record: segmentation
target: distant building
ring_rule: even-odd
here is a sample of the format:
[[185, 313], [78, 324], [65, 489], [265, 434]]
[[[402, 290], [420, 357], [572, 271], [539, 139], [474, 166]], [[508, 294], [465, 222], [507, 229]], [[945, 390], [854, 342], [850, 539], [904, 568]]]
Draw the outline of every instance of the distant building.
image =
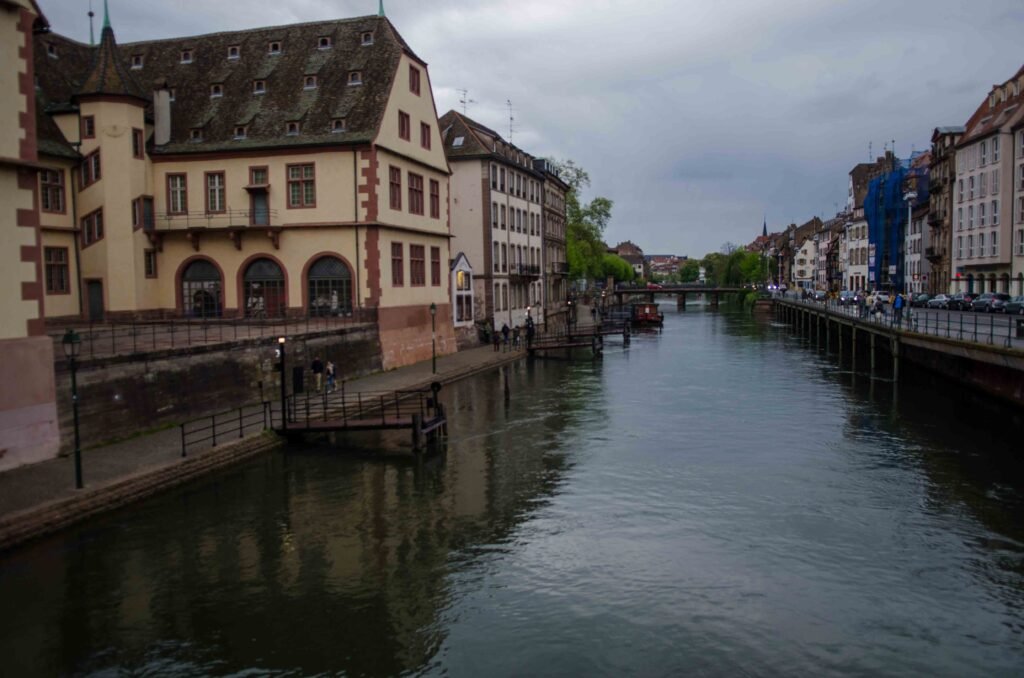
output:
[[[956, 290], [974, 292], [990, 291], [1024, 293], [1024, 266], [1013, 248], [1014, 227], [1013, 220], [1014, 173], [1019, 151], [1014, 152], [1015, 131], [1024, 124], [1024, 66], [1012, 78], [994, 87], [965, 125], [966, 130], [957, 144], [956, 159], [956, 212], [954, 223], [953, 267]], [[1011, 275], [1016, 283], [1015, 289], [1011, 288]]]
[[925, 256], [931, 268], [926, 289], [930, 295], [951, 292], [952, 249], [955, 182], [957, 174], [955, 146], [967, 128], [961, 126], [936, 127], [931, 138], [931, 147], [929, 177], [929, 210], [928, 214], [929, 242], [925, 249]]
[[645, 258], [642, 249], [628, 240], [608, 249], [609, 253], [615, 254], [629, 263], [632, 267], [635, 275], [639, 278], [648, 278], [647, 271], [645, 267]]
[[546, 172], [537, 169], [535, 157], [506, 141], [495, 131], [455, 111], [448, 111], [440, 120], [445, 153], [452, 169], [452, 219], [453, 249], [465, 253], [474, 270], [476, 304], [474, 318], [491, 322], [494, 327], [523, 325], [528, 313], [536, 321], [543, 322], [544, 310], [536, 311], [543, 303], [544, 287], [542, 279], [543, 226]]

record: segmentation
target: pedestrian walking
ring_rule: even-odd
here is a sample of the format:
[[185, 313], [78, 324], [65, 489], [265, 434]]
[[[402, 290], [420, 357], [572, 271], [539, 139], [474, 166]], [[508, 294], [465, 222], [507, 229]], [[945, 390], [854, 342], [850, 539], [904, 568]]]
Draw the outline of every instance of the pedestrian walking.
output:
[[326, 380], [327, 384], [327, 393], [333, 392], [336, 388], [335, 386], [336, 380], [336, 369], [334, 364], [332, 361], [328, 360], [325, 367]]
[[510, 329], [507, 324], [508, 323], [503, 323], [502, 330], [501, 328], [501, 333], [503, 337], [503, 341], [505, 349], [507, 350], [509, 345], [509, 341]]
[[512, 343], [513, 348], [519, 349], [520, 343], [521, 327], [517, 324], [514, 328], [512, 334], [513, 338]]
[[903, 295], [898, 293], [897, 293], [893, 302], [894, 316], [894, 322], [897, 327], [901, 327], [904, 302]]
[[316, 356], [311, 364], [311, 370], [314, 376], [315, 392], [320, 392], [323, 384], [324, 366], [319, 356]]
[[500, 350], [501, 340], [501, 336], [499, 332], [495, 331], [496, 332], [492, 332], [493, 346], [494, 351], [497, 352]]

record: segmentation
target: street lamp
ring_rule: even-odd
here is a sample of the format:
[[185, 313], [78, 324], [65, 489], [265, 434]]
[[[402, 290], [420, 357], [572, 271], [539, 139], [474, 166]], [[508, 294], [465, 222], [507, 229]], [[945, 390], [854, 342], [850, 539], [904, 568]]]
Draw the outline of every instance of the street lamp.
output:
[[436, 312], [437, 310], [436, 303], [432, 302], [430, 306], [430, 312], [432, 324], [432, 373], [436, 375]]
[[282, 425], [282, 430], [287, 429], [287, 411], [286, 380], [286, 339], [283, 335], [278, 338], [278, 351], [280, 378], [280, 398]]
[[567, 302], [567, 313], [566, 317], [567, 327], [567, 334], [571, 337], [572, 330], [573, 310], [573, 300], [569, 299]]
[[68, 360], [71, 379], [73, 417], [74, 437], [74, 464], [76, 489], [83, 489], [80, 439], [76, 373], [77, 369], [77, 360], [81, 347], [81, 338], [73, 329], [69, 328], [63, 337], [62, 342], [63, 351]]

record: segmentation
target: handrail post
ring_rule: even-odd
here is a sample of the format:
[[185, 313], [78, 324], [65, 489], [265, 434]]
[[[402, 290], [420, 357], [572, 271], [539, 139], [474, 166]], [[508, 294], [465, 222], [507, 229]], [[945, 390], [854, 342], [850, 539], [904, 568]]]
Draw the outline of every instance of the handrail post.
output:
[[181, 438], [181, 447], [182, 445], [181, 453], [181, 457], [184, 458], [187, 456], [186, 438], [185, 427], [184, 421], [180, 426]]
[[211, 416], [212, 434], [212, 446], [216, 447], [217, 443], [216, 436], [217, 436], [216, 425], [216, 414]]
[[239, 417], [238, 415], [239, 422], [239, 439], [243, 438], [244, 427], [243, 420], [243, 407], [239, 407]]

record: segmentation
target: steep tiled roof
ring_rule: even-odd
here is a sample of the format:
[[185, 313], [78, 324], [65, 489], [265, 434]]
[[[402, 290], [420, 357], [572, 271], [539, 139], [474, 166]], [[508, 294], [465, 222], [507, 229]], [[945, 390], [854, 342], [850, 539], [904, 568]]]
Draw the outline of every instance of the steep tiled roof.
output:
[[1024, 66], [1022, 66], [1014, 76], [1000, 85], [995, 85], [988, 95], [965, 125], [966, 131], [959, 141], [958, 146], [967, 145], [993, 133], [1011, 121], [1011, 118], [1018, 118], [1024, 108]]
[[[171, 106], [171, 142], [152, 150], [153, 154], [182, 153], [367, 143], [376, 137], [402, 53], [420, 61], [385, 17], [369, 16], [350, 19], [307, 23], [117, 45], [118, 59], [101, 60], [103, 77], [88, 69], [96, 49], [53, 34], [37, 37], [36, 52], [41, 93], [49, 111], [66, 109], [76, 93], [92, 90], [95, 79], [100, 89], [111, 88], [115, 76], [126, 72], [148, 99], [156, 81], [164, 78], [176, 97]], [[45, 43], [57, 41], [70, 58], [46, 59]], [[287, 122], [299, 122], [299, 135], [286, 135]], [[345, 132], [332, 132], [334, 119], [345, 119]], [[254, 80], [265, 80], [265, 93], [254, 94]], [[316, 88], [305, 89], [305, 75], [316, 77]], [[235, 128], [246, 126], [246, 139], [235, 140]], [[349, 74], [359, 71], [361, 84], [349, 85]], [[280, 53], [270, 54], [270, 42], [280, 42]], [[191, 140], [193, 128], [201, 128], [201, 141]], [[222, 96], [211, 97], [214, 84], [221, 85]], [[183, 63], [182, 52], [191, 51], [191, 63]], [[237, 58], [229, 58], [228, 47], [237, 47]], [[320, 38], [330, 41], [321, 50]]]
[[76, 94], [76, 98], [85, 96], [98, 95], [126, 96], [148, 101], [145, 91], [136, 81], [119, 55], [112, 28], [108, 24], [102, 29], [100, 45], [95, 53], [91, 71]]
[[37, 99], [36, 114], [36, 129], [38, 153], [44, 155], [76, 159], [82, 156], [69, 144], [50, 115], [46, 113], [42, 102]]
[[455, 160], [488, 157], [514, 165], [519, 169], [542, 179], [544, 173], [534, 166], [534, 157], [503, 139], [498, 133], [451, 109], [439, 119], [445, 153], [449, 160]]

